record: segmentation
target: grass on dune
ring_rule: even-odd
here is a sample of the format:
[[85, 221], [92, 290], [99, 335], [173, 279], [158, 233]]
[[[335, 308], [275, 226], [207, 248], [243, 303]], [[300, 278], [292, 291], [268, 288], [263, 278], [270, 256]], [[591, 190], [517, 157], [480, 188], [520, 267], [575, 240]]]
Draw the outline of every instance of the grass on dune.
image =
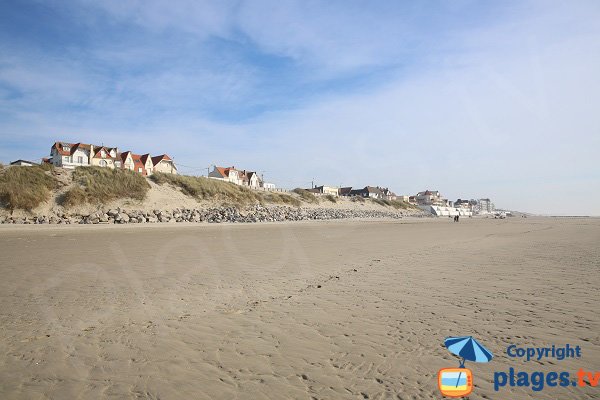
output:
[[127, 198], [138, 200], [143, 200], [151, 187], [143, 176], [130, 170], [114, 169], [90, 166], [76, 168], [73, 173], [73, 180], [77, 185], [67, 191], [64, 195], [62, 201], [63, 205], [69, 207], [75, 206], [87, 203], [106, 203], [115, 200]]
[[390, 206], [396, 209], [405, 209], [414, 208], [413, 206], [407, 203], [400, 200], [396, 200], [378, 199], [371, 198], [371, 202], [372, 201], [377, 204], [384, 206]]
[[162, 184], [167, 183], [180, 188], [187, 195], [195, 198], [199, 200], [215, 200], [230, 203], [236, 205], [244, 205], [254, 203], [271, 203], [298, 206], [302, 203], [298, 199], [288, 194], [273, 192], [267, 192], [255, 191], [245, 187], [231, 183], [205, 177], [200, 177], [159, 173], [155, 173], [149, 178], [158, 184]]
[[159, 173], [155, 173], [149, 178], [156, 183], [161, 184], [167, 183], [180, 188], [187, 195], [195, 198], [199, 200], [208, 200], [213, 199], [233, 202], [234, 204], [255, 202], [260, 200], [258, 194], [247, 188], [230, 183], [204, 177], [200, 177]]
[[50, 198], [51, 192], [57, 185], [57, 181], [45, 167], [39, 166], [12, 166], [14, 167], [2, 168], [0, 175], [0, 201], [3, 205], [11, 210], [17, 209], [32, 210]]
[[295, 193], [300, 197], [302, 201], [304, 201], [308, 203], [318, 203], [319, 201], [317, 197], [312, 193], [305, 189], [297, 188], [292, 191]]

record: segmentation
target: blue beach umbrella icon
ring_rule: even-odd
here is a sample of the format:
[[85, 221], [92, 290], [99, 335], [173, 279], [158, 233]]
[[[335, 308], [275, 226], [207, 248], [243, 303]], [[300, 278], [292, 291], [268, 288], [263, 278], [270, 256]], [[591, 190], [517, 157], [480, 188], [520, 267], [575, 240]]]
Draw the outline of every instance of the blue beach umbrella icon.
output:
[[[489, 362], [493, 357], [492, 353], [471, 336], [463, 336], [461, 337], [449, 337], [444, 340], [444, 343], [447, 349], [452, 353], [462, 358], [459, 368], [464, 368], [465, 360], [482, 363]], [[461, 375], [460, 372], [457, 381], [457, 386]]]

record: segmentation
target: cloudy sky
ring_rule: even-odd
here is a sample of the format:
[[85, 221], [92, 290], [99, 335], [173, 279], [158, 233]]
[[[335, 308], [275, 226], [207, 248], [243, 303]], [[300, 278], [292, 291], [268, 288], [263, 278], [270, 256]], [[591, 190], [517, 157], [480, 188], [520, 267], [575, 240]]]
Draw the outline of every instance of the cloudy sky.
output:
[[0, 1], [0, 162], [46, 157], [54, 140], [100, 143], [140, 152], [172, 154], [184, 174], [203, 174], [212, 163], [261, 171], [268, 180], [287, 188], [317, 184], [357, 186], [384, 185], [403, 195], [426, 189], [440, 190], [448, 199], [491, 197], [498, 207], [541, 213], [600, 215], [600, 1], [561, 1], [312, 1], [84, 0], [30, 1]]

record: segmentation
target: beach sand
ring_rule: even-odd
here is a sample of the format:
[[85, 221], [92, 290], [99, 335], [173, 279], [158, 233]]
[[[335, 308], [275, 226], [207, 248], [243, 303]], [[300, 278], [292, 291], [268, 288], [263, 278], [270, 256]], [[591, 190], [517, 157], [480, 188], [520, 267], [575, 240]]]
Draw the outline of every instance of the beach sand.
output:
[[[446, 218], [422, 220], [310, 222], [249, 225], [45, 226], [0, 226], [0, 399], [286, 399], [418, 399], [441, 398], [437, 388], [437, 370], [460, 364], [443, 346], [445, 336], [472, 335], [496, 355], [488, 364], [466, 363], [473, 372], [475, 387], [470, 399], [580, 399], [600, 397], [600, 387], [545, 388], [538, 393], [523, 387], [504, 387], [495, 393], [492, 383], [494, 371], [578, 372], [579, 367], [600, 372], [600, 314], [599, 310], [600, 220], [586, 218], [464, 219], [457, 224]], [[512, 344], [524, 347], [568, 344], [581, 346], [582, 359], [527, 361], [506, 356], [506, 347]]]

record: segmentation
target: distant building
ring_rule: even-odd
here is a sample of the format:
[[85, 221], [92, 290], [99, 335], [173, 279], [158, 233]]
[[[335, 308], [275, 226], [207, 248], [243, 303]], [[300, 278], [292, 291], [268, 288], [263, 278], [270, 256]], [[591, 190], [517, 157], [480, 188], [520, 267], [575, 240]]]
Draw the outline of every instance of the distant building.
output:
[[454, 203], [454, 207], [463, 209], [472, 210], [472, 205], [470, 200], [463, 200], [459, 198]]
[[442, 205], [443, 203], [442, 198], [439, 191], [433, 190], [427, 190], [418, 193], [415, 197], [417, 204], [422, 205]]
[[474, 211], [478, 214], [489, 214], [494, 213], [495, 208], [494, 205], [489, 198], [481, 198], [483, 199], [478, 199], [474, 208]]
[[322, 185], [323, 186], [318, 186], [311, 189], [306, 189], [310, 192], [318, 194], [326, 195], [330, 195], [336, 197], [340, 196], [339, 195], [339, 189], [336, 187], [334, 187]]
[[383, 199], [385, 198], [383, 191], [379, 188], [377, 187], [367, 186], [362, 189], [351, 190], [350, 195], [353, 196], [360, 196], [364, 198]]
[[393, 192], [387, 188], [380, 188], [378, 186], [378, 189], [380, 189], [383, 194], [383, 198], [387, 200], [395, 200], [397, 199], [397, 195]]
[[39, 165], [37, 163], [25, 160], [20, 159], [10, 163], [11, 166], [30, 166]]
[[251, 188], [256, 188], [263, 187], [263, 182], [256, 172], [236, 169], [234, 166], [230, 167], [222, 167], [214, 166], [214, 169], [208, 175], [208, 177], [232, 183], [243, 186], [247, 186]]
[[352, 187], [342, 187], [338, 189], [338, 192], [339, 196], [349, 196], [351, 195]]

